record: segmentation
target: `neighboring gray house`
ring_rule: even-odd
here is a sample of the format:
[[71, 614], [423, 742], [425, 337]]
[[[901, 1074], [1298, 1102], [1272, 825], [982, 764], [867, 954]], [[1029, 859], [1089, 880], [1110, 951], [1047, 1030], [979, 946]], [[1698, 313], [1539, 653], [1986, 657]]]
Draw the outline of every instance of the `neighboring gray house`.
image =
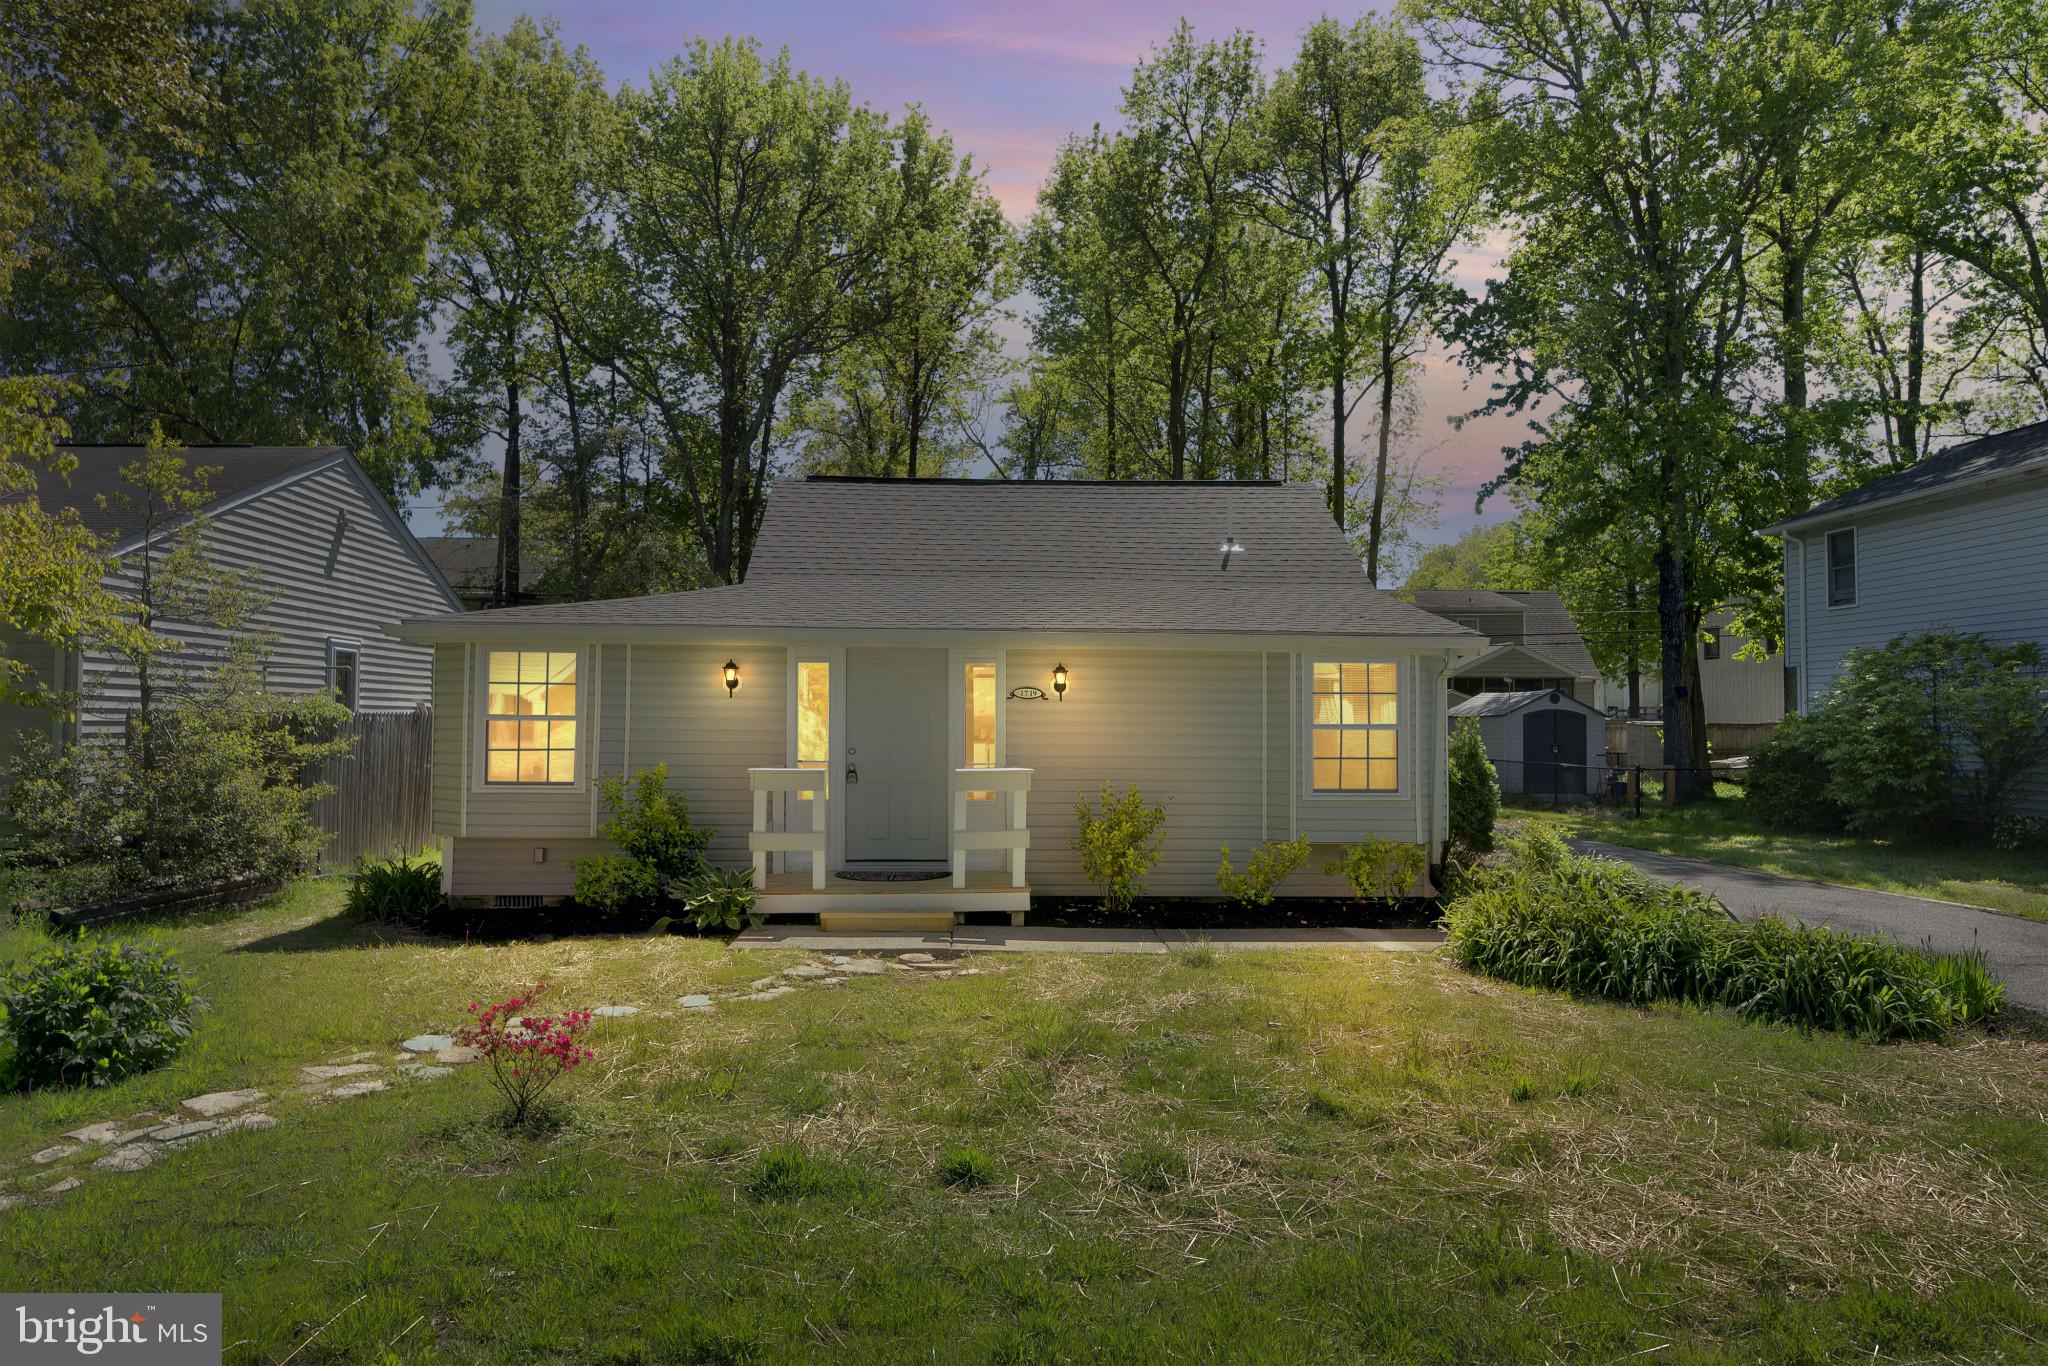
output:
[[1448, 714], [1453, 724], [1466, 716], [1475, 719], [1504, 793], [1540, 795], [1584, 795], [1596, 791], [1606, 772], [1605, 719], [1595, 708], [1557, 689], [1482, 693], [1453, 706]]
[[[498, 562], [499, 542], [495, 536], [425, 536], [418, 538], [420, 544], [469, 611], [497, 606], [499, 570]], [[546, 570], [533, 562], [529, 551], [522, 558], [520, 580], [522, 605], [540, 600], [534, 593], [534, 587]]]
[[1828, 692], [1851, 648], [1881, 646], [1897, 636], [1946, 627], [2003, 641], [2030, 640], [2048, 645], [2048, 421], [1961, 443], [1770, 528], [1784, 539], [1786, 604], [1785, 681], [1788, 702], [1803, 714]]
[[663, 764], [695, 820], [716, 830], [708, 856], [730, 867], [752, 862], [766, 911], [874, 923], [919, 914], [945, 926], [960, 911], [1024, 913], [1032, 896], [1095, 891], [1072, 848], [1076, 800], [1131, 783], [1167, 810], [1159, 862], [1146, 881], [1153, 895], [1214, 897], [1220, 845], [1241, 861], [1262, 841], [1307, 836], [1318, 855], [1281, 887], [1283, 895], [1341, 894], [1322, 858], [1370, 835], [1414, 844], [1440, 862], [1447, 826], [1445, 679], [1485, 638], [1371, 587], [1316, 488], [1292, 483], [810, 479], [775, 483], [745, 583], [623, 600], [515, 608], [409, 621], [401, 634], [435, 648], [434, 807], [445, 889], [456, 898], [518, 903], [570, 893], [576, 860], [605, 850], [598, 779]]
[[[397, 640], [386, 629], [423, 612], [460, 611], [461, 603], [402, 522], [349, 454], [340, 447], [194, 446], [179, 452], [193, 468], [217, 470], [206, 482], [213, 499], [203, 507], [207, 552], [225, 567], [256, 570], [268, 602], [251, 624], [276, 641], [266, 664], [266, 681], [280, 691], [334, 690], [359, 712], [408, 711], [431, 698], [431, 649]], [[69, 727], [46, 711], [0, 712], [0, 766], [11, 758], [18, 730], [31, 726], [58, 734], [117, 730], [136, 701], [136, 679], [117, 659], [95, 652], [76, 653], [0, 628], [0, 653], [27, 662], [40, 678], [61, 689], [81, 689], [84, 701], [78, 721]], [[67, 479], [44, 470], [39, 476], [38, 499], [50, 511], [75, 508], [85, 526], [105, 539], [113, 567], [105, 582], [117, 591], [132, 592], [142, 516], [119, 505], [121, 470], [145, 457], [142, 446], [80, 446], [67, 448], [79, 463]], [[207, 632], [170, 623], [164, 632], [204, 643]], [[158, 545], [179, 524], [159, 528]]]
[[1600, 674], [1560, 595], [1551, 590], [1420, 590], [1413, 592], [1414, 602], [1426, 611], [1487, 635], [1492, 647], [1455, 669], [1450, 684], [1454, 696], [1467, 697], [1493, 692], [1560, 690], [1591, 706], [1599, 705]]

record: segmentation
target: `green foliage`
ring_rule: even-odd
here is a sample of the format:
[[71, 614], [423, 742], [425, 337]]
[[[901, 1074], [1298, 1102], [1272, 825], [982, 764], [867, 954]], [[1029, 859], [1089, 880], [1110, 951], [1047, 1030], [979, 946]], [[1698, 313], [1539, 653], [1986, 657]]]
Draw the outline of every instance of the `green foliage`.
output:
[[1761, 824], [1781, 830], [1836, 831], [1843, 828], [1845, 813], [1832, 797], [1828, 773], [1825, 729], [1813, 719], [1795, 713], [1786, 715], [1769, 737], [1753, 751], [1743, 785], [1743, 809]]
[[977, 1149], [966, 1147], [948, 1149], [941, 1157], [937, 1166], [937, 1174], [942, 1184], [963, 1189], [972, 1189], [996, 1184], [1001, 1178], [1000, 1168], [993, 1158]]
[[16, 1083], [30, 1086], [73, 1085], [105, 1086], [170, 1061], [191, 1035], [194, 1012], [203, 1007], [166, 950], [146, 950], [116, 942], [96, 943], [81, 937], [14, 966], [0, 982], [0, 1009], [5, 1015], [4, 1029], [14, 1044], [12, 1067]]
[[352, 920], [377, 924], [423, 923], [442, 907], [439, 863], [428, 859], [395, 858], [374, 861], [364, 857], [349, 878], [344, 914]]
[[575, 862], [573, 895], [578, 904], [607, 913], [613, 913], [652, 905], [661, 893], [661, 878], [650, 864], [623, 854], [606, 853], [589, 856]]
[[686, 798], [668, 786], [665, 763], [632, 775], [611, 775], [598, 782], [599, 799], [608, 814], [598, 829], [619, 851], [579, 859], [575, 865], [575, 899], [583, 905], [610, 912], [651, 906], [666, 887], [684, 884], [706, 869], [702, 855], [714, 832], [690, 823]]
[[1249, 855], [1244, 873], [1234, 871], [1229, 845], [1220, 848], [1220, 864], [1216, 879], [1219, 889], [1226, 898], [1248, 907], [1263, 907], [1273, 903], [1276, 889], [1288, 877], [1308, 863], [1311, 851], [1309, 836], [1303, 835], [1288, 841], [1269, 841], [1262, 844]]
[[1541, 829], [1509, 842], [1507, 857], [1478, 871], [1446, 913], [1448, 944], [1453, 957], [1466, 968], [1515, 983], [1638, 1004], [1667, 1000], [1730, 1007], [1747, 1019], [1845, 1031], [1880, 1039], [1931, 1038], [1994, 1013], [2004, 993], [1976, 955], [1936, 955], [1909, 949], [1890, 940], [1789, 925], [1771, 916], [1749, 924], [1737, 922], [1712, 898], [1681, 886], [1665, 886], [1618, 862], [1573, 854], [1554, 832]]
[[1327, 875], [1342, 877], [1360, 900], [1392, 902], [1406, 896], [1426, 869], [1426, 854], [1422, 847], [1396, 840], [1375, 838], [1346, 847], [1341, 857], [1325, 862], [1324, 871]]
[[[1855, 834], [1920, 837], [1947, 831], [1959, 806], [1987, 837], [1995, 832], [2028, 774], [2048, 759], [2048, 657], [2032, 642], [1996, 643], [1981, 635], [1942, 630], [1897, 638], [1880, 648], [1851, 651], [1833, 688], [1801, 725], [1789, 718], [1762, 755], [1763, 787], [1752, 776], [1749, 797], [1758, 819], [1783, 826], [1789, 821], [1828, 829], [1838, 811], [1841, 825]], [[1825, 776], [1824, 799], [1805, 805], [1815, 775]]]
[[1104, 887], [1104, 905], [1115, 910], [1127, 910], [1142, 892], [1145, 876], [1157, 862], [1165, 811], [1162, 806], [1148, 806], [1134, 783], [1120, 797], [1110, 782], [1103, 783], [1099, 811], [1084, 796], [1075, 803], [1076, 833], [1069, 843], [1080, 854], [1083, 876]]
[[1487, 752], [1477, 717], [1460, 717], [1452, 730], [1449, 747], [1449, 835], [1453, 846], [1467, 854], [1485, 853], [1492, 849], [1501, 796], [1496, 770]]
[[689, 918], [699, 929], [735, 931], [760, 923], [761, 917], [757, 912], [758, 896], [750, 869], [722, 869], [707, 865], [672, 892], [683, 904]]

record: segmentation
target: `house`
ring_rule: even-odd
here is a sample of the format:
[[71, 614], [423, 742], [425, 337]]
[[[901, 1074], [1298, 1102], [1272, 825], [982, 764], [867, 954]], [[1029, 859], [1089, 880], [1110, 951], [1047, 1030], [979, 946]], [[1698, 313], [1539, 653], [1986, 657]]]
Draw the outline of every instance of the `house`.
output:
[[1448, 713], [1453, 724], [1466, 716], [1475, 719], [1504, 793], [1559, 797], [1582, 797], [1597, 791], [1606, 774], [1605, 718], [1597, 709], [1562, 691], [1553, 689], [1482, 693], [1455, 704]]
[[1259, 842], [1308, 835], [1319, 857], [1281, 889], [1285, 895], [1331, 895], [1341, 886], [1317, 870], [1325, 853], [1371, 835], [1418, 844], [1438, 863], [1447, 829], [1445, 675], [1484, 647], [1483, 637], [1370, 587], [1316, 489], [1292, 484], [810, 479], [777, 482], [744, 584], [622, 600], [524, 607], [410, 621], [400, 634], [435, 649], [434, 813], [450, 895], [511, 905], [570, 893], [575, 860], [603, 849], [598, 779], [663, 764], [697, 822], [714, 828], [713, 862], [754, 868], [769, 912], [1025, 911], [1032, 895], [1093, 894], [1073, 849], [1076, 801], [1130, 783], [1167, 809], [1160, 860], [1146, 881], [1151, 894], [1213, 897], [1220, 846], [1242, 860]]
[[1461, 698], [1491, 692], [1559, 690], [1590, 706], [1598, 706], [1602, 677], [1559, 594], [1548, 590], [1509, 591], [1424, 589], [1413, 592], [1416, 606], [1485, 635], [1491, 647], [1455, 671], [1450, 686]]
[[[1851, 649], [1879, 647], [1897, 637], [1945, 627], [2005, 641], [2031, 640], [2048, 646], [2048, 421], [1960, 443], [1769, 528], [1783, 539], [1785, 558], [1787, 699], [1803, 714], [1827, 694]], [[2048, 790], [2038, 790], [2033, 806], [2048, 812]]]
[[[267, 601], [250, 624], [274, 640], [264, 671], [269, 685], [284, 691], [333, 690], [358, 712], [408, 711], [431, 698], [431, 650], [393, 637], [388, 630], [403, 618], [461, 609], [460, 601], [357, 462], [341, 447], [194, 446], [180, 452], [191, 467], [210, 470], [203, 536], [208, 554], [224, 567], [254, 570]], [[0, 627], [0, 652], [27, 663], [51, 687], [82, 692], [79, 715], [71, 722], [42, 709], [0, 716], [0, 767], [11, 760], [21, 728], [47, 728], [58, 739], [119, 731], [137, 700], [137, 680], [121, 660], [103, 653], [69, 651]], [[111, 564], [105, 583], [118, 592], [133, 594], [143, 534], [143, 516], [120, 503], [122, 492], [139, 497], [120, 473], [147, 454], [142, 446], [79, 446], [66, 448], [78, 461], [68, 478], [40, 470], [36, 495], [46, 510], [75, 509], [85, 527], [103, 538]], [[171, 622], [159, 629], [203, 647], [209, 632]], [[159, 548], [184, 518], [161, 524], [154, 534]]]
[[[496, 605], [499, 579], [499, 540], [491, 536], [423, 536], [418, 542], [454, 590], [467, 610], [478, 610]], [[522, 556], [520, 587], [522, 598], [529, 598], [545, 570], [530, 559]]]

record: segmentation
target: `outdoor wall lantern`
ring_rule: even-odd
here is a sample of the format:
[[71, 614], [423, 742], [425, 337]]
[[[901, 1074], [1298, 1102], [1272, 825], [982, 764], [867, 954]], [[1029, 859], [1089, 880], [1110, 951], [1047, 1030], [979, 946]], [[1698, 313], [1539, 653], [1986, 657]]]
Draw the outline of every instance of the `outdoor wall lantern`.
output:
[[1063, 702], [1065, 693], [1068, 687], [1068, 671], [1063, 662], [1055, 665], [1052, 675], [1052, 686], [1058, 700]]
[[740, 685], [739, 667], [735, 661], [729, 659], [723, 667], [723, 680], [730, 699]]

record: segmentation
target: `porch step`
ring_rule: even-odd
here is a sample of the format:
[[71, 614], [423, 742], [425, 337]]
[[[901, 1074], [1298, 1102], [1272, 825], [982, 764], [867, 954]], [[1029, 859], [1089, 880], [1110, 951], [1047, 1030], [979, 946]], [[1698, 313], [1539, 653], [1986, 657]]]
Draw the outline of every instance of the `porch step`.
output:
[[824, 931], [838, 933], [857, 933], [867, 931], [898, 931], [949, 932], [954, 928], [955, 918], [952, 911], [862, 910], [819, 912], [819, 926]]

